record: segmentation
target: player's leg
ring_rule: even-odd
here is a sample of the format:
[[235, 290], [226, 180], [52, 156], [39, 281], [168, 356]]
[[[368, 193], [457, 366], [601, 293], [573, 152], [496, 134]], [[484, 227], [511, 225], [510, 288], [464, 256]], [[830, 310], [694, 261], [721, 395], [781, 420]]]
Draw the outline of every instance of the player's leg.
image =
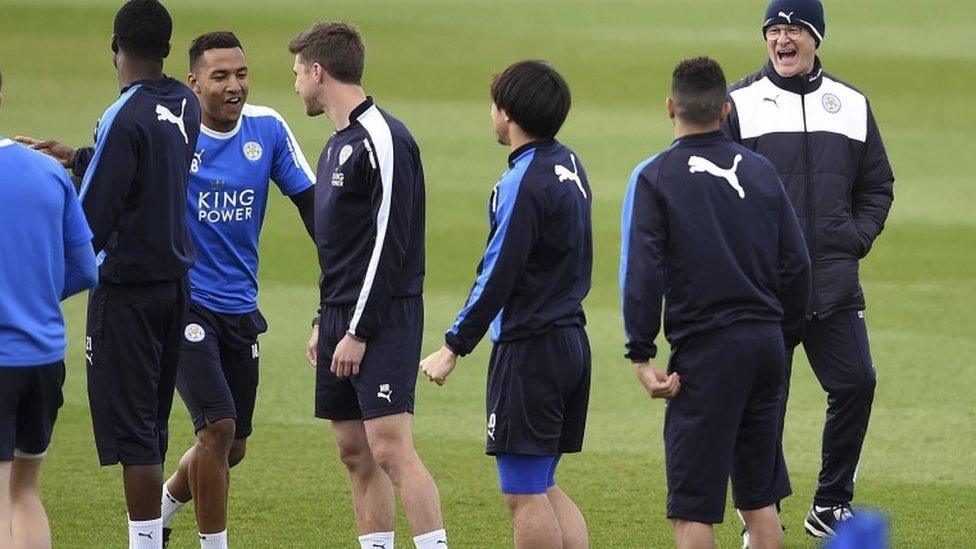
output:
[[732, 478], [734, 503], [749, 532], [749, 548], [781, 548], [783, 532], [776, 506], [778, 502], [790, 495], [791, 491], [782, 450], [780, 419], [786, 372], [786, 359], [781, 336], [741, 343], [750, 347], [739, 354], [749, 357], [749, 363], [756, 366], [757, 374], [742, 415], [735, 444]]
[[[12, 508], [10, 492], [10, 485], [12, 465], [12, 459], [6, 457], [0, 456], [0, 547], [13, 547], [12, 528]], [[9, 437], [11, 442], [13, 437]]]
[[825, 319], [809, 323], [803, 344], [811, 365], [823, 388], [828, 394], [828, 406], [823, 434], [822, 463], [814, 505], [824, 511], [848, 506], [853, 498], [856, 472], [870, 417], [876, 383], [874, 367], [871, 359], [865, 322], [861, 311], [841, 311]]
[[[582, 450], [589, 400], [591, 369], [591, 357], [589, 343], [585, 329], [558, 329], [549, 338], [552, 348], [546, 353], [563, 359], [557, 362], [560, 370], [555, 382], [563, 384], [563, 416], [559, 447], [561, 453], [578, 452]], [[556, 470], [561, 460], [557, 457], [549, 473], [547, 494], [557, 517], [563, 537], [563, 545], [565, 549], [585, 548], [589, 546], [588, 531], [584, 517], [576, 504], [556, 482]], [[578, 381], [573, 385], [574, 371]]]
[[13, 547], [20, 548], [44, 549], [51, 547], [51, 536], [48, 518], [39, 496], [39, 479], [43, 456], [18, 452], [11, 469], [9, 488], [11, 507], [11, 528], [13, 535]]
[[439, 496], [434, 480], [421, 460], [413, 445], [413, 414], [406, 412], [373, 418], [363, 422], [371, 453], [376, 462], [389, 477], [399, 493], [407, 519], [415, 536], [431, 533], [443, 529]]
[[[751, 334], [754, 328], [733, 326], [710, 334], [689, 338], [677, 345], [670, 358], [669, 371], [679, 373], [682, 380], [681, 392], [669, 402], [665, 412], [664, 437], [668, 488], [667, 515], [672, 521], [678, 547], [712, 547], [714, 543], [712, 525], [723, 521], [727, 488], [740, 420], [757, 373], [749, 355], [743, 353], [739, 340]], [[773, 334], [779, 334], [779, 326], [769, 325]]]
[[[495, 455], [501, 491], [504, 496], [514, 527], [514, 540], [516, 549], [545, 548], [564, 548], [564, 537], [557, 514], [549, 495], [549, 476], [554, 467], [558, 456], [534, 456], [504, 453]], [[557, 495], [557, 500], [566, 503]]]
[[[358, 533], [362, 542], [376, 539], [379, 544], [388, 543], [388, 549], [392, 549], [392, 536], [395, 518], [395, 496], [392, 482], [389, 477], [373, 458], [362, 420], [335, 420], [331, 422], [333, 437], [338, 447], [340, 459], [346, 468], [349, 476]], [[366, 548], [372, 544], [363, 544]]]

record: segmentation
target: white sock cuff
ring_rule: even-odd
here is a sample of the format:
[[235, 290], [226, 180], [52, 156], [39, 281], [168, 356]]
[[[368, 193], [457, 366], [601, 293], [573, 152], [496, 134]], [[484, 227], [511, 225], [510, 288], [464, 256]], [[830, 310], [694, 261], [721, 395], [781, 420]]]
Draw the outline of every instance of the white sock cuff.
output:
[[227, 547], [227, 530], [216, 533], [212, 533], [208, 534], [198, 533], [201, 549], [223, 549]]
[[379, 544], [386, 549], [394, 549], [394, 531], [388, 532], [375, 532], [359, 536], [358, 539], [361, 549], [378, 549], [373, 545], [374, 543]]
[[160, 527], [162, 524], [162, 517], [159, 518], [141, 521], [128, 520], [129, 526], [135, 528], [143, 528], [155, 526], [159, 525]]
[[434, 531], [416, 536], [413, 539], [415, 545], [417, 549], [447, 549], [446, 537], [446, 533], [445, 529], [441, 529]]

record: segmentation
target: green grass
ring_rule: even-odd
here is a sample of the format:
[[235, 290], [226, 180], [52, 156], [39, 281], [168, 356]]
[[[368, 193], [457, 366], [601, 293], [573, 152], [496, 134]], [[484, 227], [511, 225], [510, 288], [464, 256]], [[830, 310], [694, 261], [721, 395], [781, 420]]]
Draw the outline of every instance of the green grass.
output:
[[[189, 38], [220, 27], [236, 30], [247, 48], [253, 79], [251, 102], [274, 106], [286, 116], [313, 162], [331, 130], [325, 118], [307, 119], [293, 93], [287, 39], [316, 19], [344, 18], [360, 24], [369, 46], [366, 88], [413, 130], [424, 153], [428, 187], [427, 351], [433, 350], [466, 294], [485, 238], [484, 203], [508, 153], [493, 142], [488, 116], [489, 77], [514, 60], [538, 56], [553, 61], [572, 85], [575, 105], [561, 137], [584, 158], [595, 194], [595, 267], [593, 291], [586, 303], [594, 352], [593, 388], [585, 452], [563, 460], [560, 482], [580, 503], [597, 547], [662, 547], [672, 543], [664, 513], [665, 485], [661, 436], [662, 406], [646, 398], [623, 360], [616, 285], [619, 206], [631, 167], [670, 142], [672, 130], [662, 108], [672, 66], [683, 57], [708, 53], [722, 62], [730, 79], [754, 71], [766, 58], [757, 26], [766, 2], [563, 1], [418, 0], [353, 2], [294, 1], [278, 4], [253, 0], [168, 1], [177, 28], [168, 72], [184, 75]], [[827, 70], [857, 85], [870, 97], [897, 176], [895, 205], [886, 230], [861, 270], [879, 387], [859, 477], [857, 504], [884, 510], [891, 519], [894, 545], [901, 547], [976, 547], [976, 408], [973, 404], [976, 290], [974, 190], [966, 163], [972, 156], [976, 111], [972, 107], [976, 54], [959, 43], [976, 17], [971, 3], [863, 0], [827, 3], [829, 30], [821, 53]], [[261, 304], [272, 328], [263, 339], [262, 381], [249, 456], [234, 472], [230, 511], [231, 542], [237, 547], [353, 547], [355, 534], [346, 478], [326, 424], [312, 419], [313, 373], [302, 359], [308, 319], [315, 310], [317, 265], [291, 204], [277, 196], [271, 203], [262, 244]], [[0, 63], [5, 83], [0, 133], [51, 136], [79, 145], [89, 140], [95, 120], [118, 93], [107, 47], [116, 0], [58, 1], [0, 0]], [[483, 455], [484, 377], [488, 346], [483, 345], [442, 388], [419, 384], [416, 443], [439, 485], [452, 546], [501, 547], [511, 544], [510, 525], [496, 486], [493, 463]], [[66, 304], [70, 336], [66, 396], [44, 477], [44, 493], [58, 547], [117, 547], [125, 544], [125, 515], [118, 468], [98, 468], [93, 447], [81, 350], [85, 300], [79, 297]], [[800, 524], [815, 486], [825, 397], [800, 354], [794, 369], [786, 447], [795, 494], [783, 507], [789, 547], [812, 547]], [[177, 402], [172, 419], [171, 458], [193, 441], [186, 413]], [[174, 548], [196, 546], [191, 512], [178, 519]], [[730, 510], [717, 532], [723, 547], [735, 547], [739, 527]], [[397, 547], [409, 547], [410, 532], [400, 515]]]

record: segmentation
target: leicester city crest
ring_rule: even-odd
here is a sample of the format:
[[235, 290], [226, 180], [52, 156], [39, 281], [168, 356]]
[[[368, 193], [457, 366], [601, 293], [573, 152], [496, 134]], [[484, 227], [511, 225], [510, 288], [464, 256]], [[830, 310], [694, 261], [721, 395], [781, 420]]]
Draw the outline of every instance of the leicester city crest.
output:
[[840, 111], [842, 106], [840, 99], [835, 95], [831, 93], [827, 93], [822, 96], [822, 104], [825, 110], [830, 113], [836, 113]]
[[258, 142], [254, 141], [249, 141], [243, 145], [243, 150], [244, 154], [247, 159], [253, 162], [257, 162], [261, 159], [263, 152], [262, 146]]

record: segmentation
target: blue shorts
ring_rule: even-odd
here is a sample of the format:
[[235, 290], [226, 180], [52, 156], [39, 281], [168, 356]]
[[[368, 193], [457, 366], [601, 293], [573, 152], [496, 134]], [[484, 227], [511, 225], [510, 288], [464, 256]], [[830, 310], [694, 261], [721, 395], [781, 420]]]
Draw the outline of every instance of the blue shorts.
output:
[[531, 495], [544, 494], [548, 489], [555, 485], [555, 474], [561, 455], [545, 456], [534, 456], [518, 454], [500, 453], [495, 456], [499, 476], [501, 492], [505, 494], [520, 495]]

